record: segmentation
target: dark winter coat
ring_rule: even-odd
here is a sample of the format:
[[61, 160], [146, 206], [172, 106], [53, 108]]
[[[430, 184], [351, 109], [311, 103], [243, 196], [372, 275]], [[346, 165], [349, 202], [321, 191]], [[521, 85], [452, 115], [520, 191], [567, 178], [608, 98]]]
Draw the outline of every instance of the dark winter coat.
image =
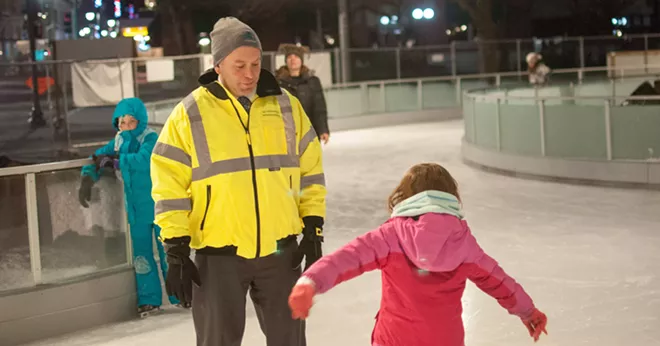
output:
[[299, 77], [292, 77], [287, 67], [283, 66], [277, 71], [276, 76], [279, 82], [280, 86], [284, 88], [299, 99], [302, 106], [305, 112], [309, 118], [318, 136], [325, 133], [330, 134], [328, 124], [326, 103], [320, 80], [308, 68], [304, 66]]

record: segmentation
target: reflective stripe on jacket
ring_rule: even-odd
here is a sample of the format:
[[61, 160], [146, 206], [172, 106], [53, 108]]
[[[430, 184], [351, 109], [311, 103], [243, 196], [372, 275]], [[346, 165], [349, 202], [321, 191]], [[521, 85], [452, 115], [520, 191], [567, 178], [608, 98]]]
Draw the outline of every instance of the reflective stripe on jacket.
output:
[[247, 259], [269, 255], [277, 251], [277, 240], [302, 233], [302, 216], [325, 216], [325, 181], [323, 173], [321, 147], [316, 135], [298, 100], [280, 89], [274, 77], [268, 71], [262, 71], [255, 99], [248, 114], [238, 101], [215, 80], [194, 91], [176, 106], [163, 128], [152, 156], [153, 197], [156, 202], [156, 222], [162, 229], [161, 238], [165, 239], [190, 236], [193, 249], [235, 247], [237, 255]]

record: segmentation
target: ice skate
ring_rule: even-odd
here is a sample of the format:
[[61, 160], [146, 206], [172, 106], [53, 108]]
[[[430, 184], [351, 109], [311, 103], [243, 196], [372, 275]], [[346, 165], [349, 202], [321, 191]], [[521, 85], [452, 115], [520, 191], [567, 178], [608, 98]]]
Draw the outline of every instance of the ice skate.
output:
[[138, 308], [138, 313], [140, 317], [141, 318], [145, 318], [159, 313], [163, 310], [158, 306], [148, 305], [143, 305], [139, 307]]
[[178, 308], [185, 309], [191, 309], [192, 307], [191, 303], [183, 303], [184, 302], [174, 305]]

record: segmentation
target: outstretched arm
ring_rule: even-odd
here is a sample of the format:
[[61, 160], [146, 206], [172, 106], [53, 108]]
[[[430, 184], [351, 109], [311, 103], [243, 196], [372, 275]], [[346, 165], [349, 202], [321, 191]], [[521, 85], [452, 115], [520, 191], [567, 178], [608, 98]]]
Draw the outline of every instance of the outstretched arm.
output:
[[468, 266], [468, 278], [472, 281], [483, 291], [497, 300], [502, 307], [508, 310], [509, 313], [525, 319], [530, 317], [534, 309], [533, 301], [520, 285], [502, 269], [496, 261], [485, 253], [479, 246], [474, 237], [470, 235], [470, 245], [473, 249], [470, 261], [464, 265]]
[[[91, 164], [89, 165], [83, 166], [81, 174], [83, 176], [88, 176], [92, 178], [95, 182], [99, 180], [100, 176], [97, 170], [96, 164]], [[110, 155], [115, 155], [114, 147], [115, 143], [115, 139], [114, 138], [104, 146], [96, 150], [94, 154], [95, 156]]]
[[312, 306], [314, 295], [326, 292], [340, 283], [356, 277], [366, 272], [381, 268], [386, 264], [390, 253], [399, 246], [396, 237], [389, 236], [388, 227], [384, 225], [377, 229], [361, 236], [334, 252], [320, 259], [305, 272], [294, 288], [289, 299], [289, 304], [292, 310], [294, 318], [306, 318]]

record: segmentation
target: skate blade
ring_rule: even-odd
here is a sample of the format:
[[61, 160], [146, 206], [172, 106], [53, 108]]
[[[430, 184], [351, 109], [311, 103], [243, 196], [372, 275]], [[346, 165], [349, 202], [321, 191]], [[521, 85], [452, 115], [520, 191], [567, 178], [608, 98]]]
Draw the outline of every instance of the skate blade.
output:
[[162, 313], [162, 309], [158, 308], [150, 311], [144, 312], [139, 313], [140, 318], [144, 318]]

